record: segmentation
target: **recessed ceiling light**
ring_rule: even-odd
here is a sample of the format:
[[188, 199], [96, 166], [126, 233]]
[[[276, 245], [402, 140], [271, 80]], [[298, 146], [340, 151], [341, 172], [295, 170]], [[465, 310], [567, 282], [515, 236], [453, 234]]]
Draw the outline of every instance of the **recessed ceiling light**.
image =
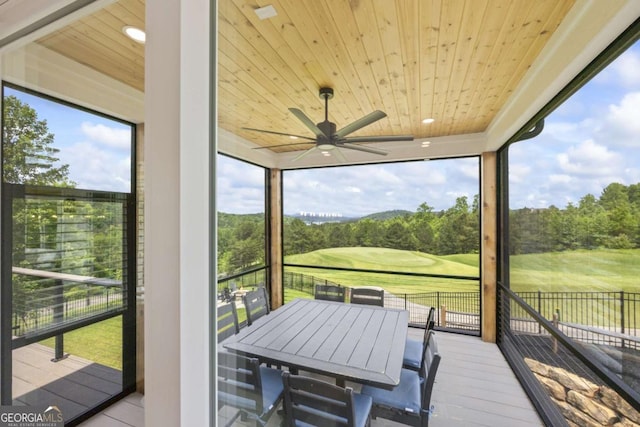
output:
[[290, 135], [289, 137], [290, 139], [294, 139], [294, 140], [299, 138], [296, 136]]
[[146, 40], [146, 33], [142, 30], [136, 27], [130, 26], [125, 26], [122, 30], [128, 37], [135, 41], [139, 43], [144, 44]]
[[324, 156], [328, 157], [332, 155], [327, 151], [323, 151], [321, 152]]
[[275, 9], [271, 4], [267, 6], [256, 9], [255, 8], [255, 12], [259, 18], [260, 19], [262, 20], [274, 17], [278, 14], [277, 13]]
[[433, 123], [436, 120], [432, 118], [426, 118], [422, 120], [422, 123], [427, 124]]
[[428, 148], [430, 146], [431, 142], [429, 141], [424, 141], [421, 143], [421, 147], [424, 148]]

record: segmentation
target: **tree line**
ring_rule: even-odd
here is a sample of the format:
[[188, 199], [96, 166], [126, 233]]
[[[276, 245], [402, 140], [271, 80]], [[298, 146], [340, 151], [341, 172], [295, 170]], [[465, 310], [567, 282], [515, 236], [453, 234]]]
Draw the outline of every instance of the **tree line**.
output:
[[613, 249], [630, 249], [640, 247], [640, 183], [627, 186], [619, 183], [610, 183], [602, 192], [598, 198], [591, 194], [584, 195], [577, 204], [570, 203], [563, 209], [553, 206], [541, 209], [525, 208], [511, 211], [509, 215], [509, 247], [511, 255], [532, 253], [553, 252], [569, 250], [606, 248]]
[[[309, 224], [298, 218], [285, 217], [283, 228], [283, 255], [301, 254], [324, 248], [345, 247], [380, 247], [423, 252], [438, 255], [478, 253], [480, 240], [479, 223], [479, 199], [477, 194], [470, 203], [467, 197], [458, 197], [454, 206], [437, 212], [425, 202], [414, 212], [399, 211], [393, 216], [370, 216], [358, 220]], [[526, 208], [511, 210], [509, 214], [509, 249], [511, 255], [583, 249], [628, 249], [640, 247], [640, 184], [625, 185], [613, 182], [605, 188], [599, 197], [589, 194], [583, 196], [577, 204], [568, 203], [566, 207]], [[230, 274], [265, 262], [265, 214], [239, 215], [220, 213], [218, 227], [218, 250], [220, 271]]]
[[301, 219], [289, 218], [284, 225], [284, 233], [283, 250], [285, 255], [304, 253], [324, 248], [343, 247], [379, 247], [423, 252], [443, 255], [461, 253], [477, 253], [479, 249], [479, 227], [478, 196], [476, 195], [470, 204], [466, 196], [457, 198], [455, 205], [448, 209], [437, 212], [426, 203], [422, 203], [414, 213], [405, 213], [385, 219], [374, 219], [369, 217], [354, 221], [317, 224], [305, 224]]
[[[467, 197], [459, 197], [454, 206], [446, 210], [437, 212], [426, 203], [422, 203], [415, 213], [401, 211], [396, 215], [381, 220], [373, 217], [341, 222], [329, 222], [318, 224], [308, 224], [299, 218], [285, 217], [283, 228], [283, 255], [299, 254], [325, 248], [340, 247], [380, 247], [418, 251], [436, 254], [477, 253], [479, 249], [479, 230], [478, 199], [476, 195], [470, 205]], [[218, 252], [219, 272], [229, 274], [244, 270], [254, 265], [258, 265], [265, 262], [265, 221], [264, 214], [241, 215], [218, 213]]]

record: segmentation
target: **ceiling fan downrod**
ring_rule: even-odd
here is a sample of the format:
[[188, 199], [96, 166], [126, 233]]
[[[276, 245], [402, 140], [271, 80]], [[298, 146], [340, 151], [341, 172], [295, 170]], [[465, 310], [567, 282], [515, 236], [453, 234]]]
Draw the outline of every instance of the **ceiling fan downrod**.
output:
[[334, 97], [334, 90], [331, 88], [327, 87], [323, 87], [319, 89], [319, 96], [325, 100], [325, 122], [328, 122], [328, 100]]

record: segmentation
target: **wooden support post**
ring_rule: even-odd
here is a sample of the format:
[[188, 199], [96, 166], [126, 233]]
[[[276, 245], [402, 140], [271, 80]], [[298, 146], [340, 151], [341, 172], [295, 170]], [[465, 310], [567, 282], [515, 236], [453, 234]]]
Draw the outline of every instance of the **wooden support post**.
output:
[[446, 328], [447, 324], [446, 319], [446, 305], [442, 305], [440, 311], [440, 325], [442, 328]]
[[482, 238], [481, 245], [481, 281], [480, 285], [482, 294], [481, 320], [482, 318], [481, 333], [482, 340], [488, 342], [496, 342], [497, 328], [497, 211], [497, 152], [484, 152], [481, 157], [481, 234]]
[[270, 260], [270, 267], [269, 271], [270, 279], [270, 299], [271, 309], [275, 309], [281, 306], [284, 301], [284, 293], [283, 270], [282, 261], [283, 257], [282, 250], [282, 225], [283, 221], [282, 212], [282, 174], [280, 169], [271, 169], [269, 172], [269, 209], [267, 221], [269, 225], [268, 232], [268, 248]]

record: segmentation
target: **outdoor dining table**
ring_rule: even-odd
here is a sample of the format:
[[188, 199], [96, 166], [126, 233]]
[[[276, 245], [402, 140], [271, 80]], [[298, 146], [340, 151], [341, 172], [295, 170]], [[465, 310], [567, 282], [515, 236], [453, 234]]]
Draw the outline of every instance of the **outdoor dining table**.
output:
[[263, 362], [284, 365], [288, 367], [335, 377], [340, 385], [346, 380], [390, 389], [399, 384], [408, 324], [408, 312], [404, 310], [310, 299], [297, 299], [288, 303], [255, 321], [250, 327], [244, 328], [237, 334], [224, 341], [224, 347], [231, 351], [257, 358]]

